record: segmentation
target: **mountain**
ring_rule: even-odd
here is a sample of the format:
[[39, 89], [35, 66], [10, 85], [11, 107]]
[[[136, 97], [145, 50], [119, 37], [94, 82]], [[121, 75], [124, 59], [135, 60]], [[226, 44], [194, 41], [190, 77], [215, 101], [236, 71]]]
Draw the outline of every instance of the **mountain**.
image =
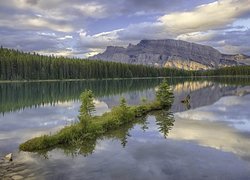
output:
[[165, 40], [142, 40], [136, 45], [129, 44], [127, 48], [114, 46], [108, 46], [104, 52], [91, 57], [88, 59], [94, 59], [108, 61], [120, 62], [134, 64], [141, 64], [154, 66], [179, 68], [189, 70], [195, 70], [214, 69], [222, 67], [229, 66], [245, 65], [245, 61], [249, 61], [250, 57], [249, 56], [237, 54], [238, 55], [229, 55], [220, 53], [220, 52], [212, 47], [184, 41], [178, 40], [167, 39]]

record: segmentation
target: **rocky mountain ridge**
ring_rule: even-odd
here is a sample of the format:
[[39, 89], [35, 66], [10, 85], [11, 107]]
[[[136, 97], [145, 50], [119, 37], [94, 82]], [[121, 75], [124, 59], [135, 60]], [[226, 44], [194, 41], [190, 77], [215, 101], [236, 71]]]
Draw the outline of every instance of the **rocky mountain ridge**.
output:
[[166, 39], [164, 40], [142, 40], [136, 45], [129, 44], [127, 48], [114, 46], [108, 46], [104, 52], [91, 57], [88, 59], [94, 59], [108, 61], [120, 62], [134, 64], [141, 64], [154, 66], [165, 67], [171, 67], [184, 69], [189, 70], [199, 70], [212, 69], [229, 66], [245, 65], [244, 61], [248, 61], [250, 58], [249, 56], [239, 54], [235, 55], [229, 55], [220, 53], [219, 51], [212, 47], [184, 41], [180, 40]]

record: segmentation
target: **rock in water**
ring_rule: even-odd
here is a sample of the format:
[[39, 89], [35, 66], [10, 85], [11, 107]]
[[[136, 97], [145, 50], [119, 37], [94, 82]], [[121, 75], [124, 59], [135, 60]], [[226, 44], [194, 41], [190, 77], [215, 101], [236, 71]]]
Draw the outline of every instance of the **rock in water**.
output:
[[5, 156], [5, 160], [10, 161], [12, 161], [13, 160], [12, 153], [10, 153]]
[[183, 69], [190, 70], [194, 70], [213, 69], [228, 66], [244, 65], [244, 61], [245, 63], [248, 58], [250, 61], [250, 57], [245, 55], [228, 55], [220, 53], [220, 52], [212, 47], [184, 41], [178, 40], [167, 39], [163, 40], [144, 40], [140, 41], [137, 45], [133, 45], [129, 44], [128, 48], [112, 46], [108, 46], [105, 52], [96, 55], [89, 58], [90, 59], [95, 59], [109, 61], [120, 62], [134, 64], [141, 64], [155, 66], [166, 67], [170, 67]]
[[19, 175], [16, 175], [12, 176], [12, 179], [15, 180], [19, 180], [24, 179], [24, 177]]

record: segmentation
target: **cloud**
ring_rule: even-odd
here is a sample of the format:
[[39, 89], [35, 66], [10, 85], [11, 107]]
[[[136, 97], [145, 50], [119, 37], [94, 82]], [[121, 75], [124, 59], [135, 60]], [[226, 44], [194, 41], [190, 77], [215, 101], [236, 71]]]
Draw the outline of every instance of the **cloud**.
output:
[[[83, 0], [85, 1], [75, 0], [70, 1], [62, 0], [45, 1], [39, 0], [10, 0], [0, 2], [0, 35], [4, 42], [0, 44], [13, 44], [13, 37], [18, 37], [14, 33], [20, 34], [19, 40], [25, 42], [30, 42], [33, 50], [48, 52], [56, 52], [63, 51], [68, 52], [67, 48], [73, 48], [71, 52], [77, 56], [81, 53], [91, 55], [104, 51], [105, 47], [109, 45], [127, 46], [130, 43], [136, 44], [142, 39], [165, 39], [167, 38], [180, 39], [214, 46], [224, 52], [249, 52], [249, 44], [245, 41], [249, 38], [235, 38], [240, 32], [231, 33], [232, 37], [229, 37], [228, 29], [236, 31], [240, 30], [235, 28], [241, 26], [246, 32], [241, 35], [247, 35], [247, 22], [234, 23], [240, 20], [248, 18], [250, 6], [249, 0], [202, 0], [204, 1], [194, 0], [189, 1], [181, 0], [174, 1], [168, 0], [158, 0], [155, 2], [148, 0]], [[43, 44], [50, 44], [52, 39], [55, 39], [55, 43], [52, 43], [55, 48], [44, 48], [46, 49], [34, 48], [41, 46], [39, 40], [44, 36]], [[55, 34], [54, 38], [50, 35], [40, 34], [40, 38], [36, 37], [38, 32]], [[9, 29], [8, 33], [1, 33], [1, 29]], [[26, 36], [36, 34], [33, 38]], [[80, 34], [79, 29], [85, 29]], [[17, 47], [17, 43], [16, 45], [7, 47]], [[30, 51], [27, 47], [23, 49]], [[3, 38], [4, 34], [8, 36]]]
[[220, 34], [218, 33], [216, 37], [213, 39], [212, 40], [214, 44], [214, 46], [221, 50], [222, 51], [228, 53], [244, 53], [250, 55], [250, 42], [248, 38], [246, 37], [250, 37], [250, 29], [249, 29], [242, 31], [238, 30], [228, 31]]
[[60, 40], [73, 39], [73, 37], [69, 35], [66, 35], [66, 36], [58, 38]]
[[177, 39], [183, 40], [191, 42], [195, 42], [204, 44], [212, 46], [217, 49], [221, 51], [223, 53], [233, 54], [242, 53], [250, 55], [250, 42], [248, 38], [245, 37], [250, 37], [250, 29], [246, 28], [243, 26], [242, 28], [233, 26], [233, 27], [227, 29], [219, 30], [211, 30], [202, 32], [187, 33], [177, 36]]
[[86, 31], [82, 30], [79, 33], [80, 39], [80, 43], [78, 44], [78, 48], [84, 48], [89, 50], [89, 52], [85, 55], [89, 56], [93, 55], [97, 53], [103, 52], [106, 47], [109, 46], [124, 46], [122, 47], [128, 46], [129, 43], [135, 44], [137, 43], [142, 39], [160, 39], [164, 37], [165, 38], [171, 38], [171, 35], [166, 32], [162, 31], [162, 25], [158, 23], [140, 23], [138, 24], [133, 24], [124, 29], [118, 29], [107, 32], [104, 32], [91, 35], [88, 35]]
[[[144, 22], [135, 24], [131, 24], [125, 28], [121, 29], [118, 31], [114, 30], [103, 34], [102, 38], [98, 38], [98, 52], [103, 51], [108, 44], [125, 46], [131, 43], [136, 43], [142, 39], [164, 39], [169, 38], [178, 39], [210, 45], [213, 45], [224, 53], [237, 53], [242, 52], [246, 53], [249, 52], [249, 44], [246, 42], [244, 47], [241, 42], [246, 40], [242, 39], [234, 38], [228, 36], [229, 32], [225, 32], [229, 29], [238, 28], [244, 28], [245, 26], [242, 27], [233, 25], [236, 20], [242, 16], [245, 16], [250, 8], [250, 3], [246, 0], [241, 1], [231, 0], [223, 0], [201, 5], [200, 5], [193, 9], [188, 11], [170, 13], [159, 17], [153, 22]], [[83, 47], [87, 47], [91, 44], [90, 48], [94, 48], [93, 44], [89, 42], [96, 42], [96, 35], [92, 35], [92, 38], [88, 35], [89, 43], [83, 43]], [[136, 4], [136, 2], [131, 1], [128, 3]], [[220, 39], [220, 42], [215, 40]], [[235, 35], [232, 37], [236, 37], [236, 33]]]
[[175, 120], [174, 130], [170, 132], [168, 137], [172, 139], [176, 139], [190, 141], [194, 141], [203, 146], [207, 146], [211, 147], [227, 152], [232, 152], [244, 158], [245, 157], [250, 158], [249, 148], [250, 142], [249, 143], [250, 121], [250, 113], [248, 110], [250, 99], [250, 95], [246, 95], [244, 96], [229, 96], [223, 97], [212, 105], [200, 107], [195, 109], [183, 112], [179, 112], [175, 114]]
[[56, 24], [46, 20], [47, 19], [37, 18], [34, 18], [30, 19], [26, 19], [23, 23], [19, 23], [25, 27], [33, 27], [39, 29], [44, 27], [50, 29], [55, 30], [53, 31], [69, 32], [73, 31], [73, 27], [72, 27], [69, 25], [63, 25], [62, 23], [60, 24]]
[[205, 32], [196, 32], [181, 34], [180, 35], [176, 37], [176, 39], [192, 42], [203, 42], [211, 40], [212, 38], [216, 36], [216, 32], [214, 31], [207, 31]]
[[[114, 13], [118, 15], [139, 15], [159, 14], [157, 15], [163, 14], [167, 12], [172, 12], [184, 9], [190, 9], [198, 5], [211, 1], [212, 0], [203, 0], [202, 2], [199, 0], [192, 0], [192, 4], [188, 1], [184, 0], [174, 0], [176, 1], [170, 0], [159, 0], [155, 1], [149, 0], [127, 0], [113, 1], [113, 2], [109, 0], [109, 2], [107, 1], [106, 0], [105, 4], [109, 4], [108, 7], [113, 10], [111, 14]], [[103, 2], [103, 0], [99, 0], [99, 2]]]
[[[212, 105], [198, 108], [196, 109], [180, 113], [176, 113], [176, 116], [182, 118], [186, 118], [194, 120], [203, 121], [209, 121], [222, 122], [240, 131], [246, 132], [250, 132], [250, 113], [248, 110], [250, 99], [250, 95], [246, 95], [244, 96], [229, 96], [221, 98], [221, 99]], [[240, 114], [237, 112], [241, 112]]]
[[0, 13], [2, 18], [0, 20], [0, 27], [8, 27], [13, 29], [26, 30], [51, 30], [61, 32], [72, 32], [74, 27], [68, 24], [64, 21], [58, 21], [42, 17], [25, 15], [19, 15], [17, 14], [10, 17], [5, 17], [9, 15], [6, 15]]
[[[141, 0], [137, 1], [133, 0], [123, 0], [119, 1], [109, 0], [87, 0], [83, 1], [75, 0], [70, 1], [62, 0], [55, 0], [46, 2], [41, 0], [9, 0], [7, 4], [5, 1], [0, 2], [1, 7], [3, 13], [0, 18], [6, 20], [3, 24], [7, 25], [15, 22], [15, 26], [8, 26], [14, 28], [19, 28], [20, 26], [24, 28], [27, 27], [27, 29], [34, 27], [35, 28], [49, 28], [55, 31], [60, 31], [67, 32], [81, 28], [79, 22], [83, 26], [87, 19], [95, 19], [112, 18], [115, 16], [129, 16], [137, 14], [143, 15], [153, 13], [159, 14], [167, 11], [171, 12], [173, 8], [173, 10], [181, 10], [181, 8], [189, 8], [202, 3], [196, 0], [193, 0], [193, 3], [188, 3], [183, 0], [172, 1], [168, 0], [159, 0], [155, 2], [148, 0]], [[21, 21], [17, 20], [21, 19]]]
[[79, 5], [74, 5], [73, 8], [76, 8], [74, 9], [79, 10], [82, 15], [87, 17], [98, 18], [103, 18], [108, 16], [108, 12], [106, 8], [101, 4], [93, 3], [89, 3], [85, 4]]
[[106, 46], [117, 45], [124, 45], [124, 42], [118, 39], [118, 32], [123, 31], [123, 29], [119, 29], [112, 31], [108, 32], [104, 32], [92, 35], [88, 35], [86, 31], [82, 29], [79, 31], [78, 31], [80, 39], [79, 43], [78, 44], [78, 48], [81, 49], [81, 48], [88, 49], [88, 51], [86, 55], [92, 55], [99, 52], [103, 51], [103, 50]]
[[120, 39], [124, 40], [128, 40], [132, 41], [144, 39], [155, 39], [170, 38], [171, 36], [171, 34], [167, 31], [163, 31], [163, 24], [158, 22], [151, 23], [147, 22], [144, 23], [132, 24], [122, 31], [121, 30], [118, 34]]
[[120, 42], [118, 33], [124, 31], [124, 29], [118, 29], [106, 32], [96, 33], [98, 34], [89, 35], [85, 30], [81, 29], [79, 32], [79, 36], [81, 40], [81, 44], [86, 47], [91, 48], [101, 48], [105, 47], [109, 45], [117, 45], [122, 42], [121, 41]]
[[197, 7], [192, 11], [182, 12], [178, 12], [164, 15], [158, 19], [160, 22], [164, 23], [166, 30], [173, 32], [179, 33], [179, 34], [183, 33], [187, 33], [222, 28], [226, 25], [230, 24], [238, 18], [246, 13], [250, 10], [250, 5], [249, 0], [222, 0], [211, 3], [202, 5]]
[[18, 49], [27, 52], [35, 52], [46, 55], [50, 55], [52, 54], [60, 56], [61, 55], [70, 56], [74, 56], [77, 50], [73, 49], [74, 43], [74, 41], [73, 36], [69, 35], [64, 35], [64, 33], [56, 33], [52, 31], [38, 31], [13, 30], [9, 28], [2, 28], [0, 29], [1, 39], [1, 45], [5, 47]]

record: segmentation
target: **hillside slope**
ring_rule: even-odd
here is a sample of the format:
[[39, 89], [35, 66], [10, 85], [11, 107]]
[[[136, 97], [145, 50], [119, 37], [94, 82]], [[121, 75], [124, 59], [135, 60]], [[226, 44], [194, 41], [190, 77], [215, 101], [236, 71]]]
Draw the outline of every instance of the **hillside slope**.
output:
[[90, 59], [95, 59], [107, 61], [121, 62], [125, 63], [134, 64], [140, 64], [156, 66], [165, 67], [173, 67], [188, 70], [213, 69], [229, 66], [244, 65], [244, 61], [250, 58], [245, 55], [228, 55], [220, 53], [220, 52], [212, 47], [184, 41], [178, 40], [167, 39], [165, 40], [142, 40], [136, 45], [129, 44], [127, 48], [122, 47], [110, 46], [107, 47], [106, 51], [100, 54], [90, 57]]

